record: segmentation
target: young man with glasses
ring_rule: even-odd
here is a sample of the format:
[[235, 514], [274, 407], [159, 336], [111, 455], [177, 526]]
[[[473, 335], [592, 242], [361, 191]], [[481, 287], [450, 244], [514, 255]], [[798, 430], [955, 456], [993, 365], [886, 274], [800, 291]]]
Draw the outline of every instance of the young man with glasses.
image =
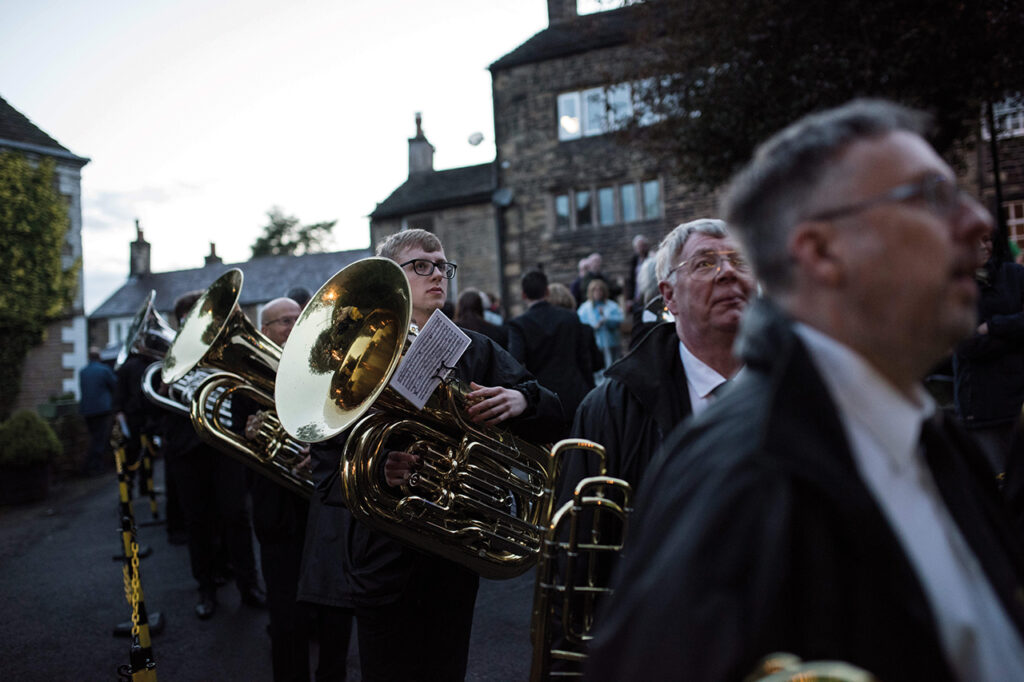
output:
[[[456, 563], [410, 548], [351, 519], [343, 528], [332, 529], [323, 536], [323, 542], [306, 543], [306, 561], [309, 566], [323, 569], [327, 543], [343, 543], [344, 547], [330, 577], [333, 606], [355, 608], [362, 679], [368, 682], [380, 680], [461, 680], [465, 677], [471, 627], [479, 577]], [[456, 364], [453, 374], [471, 386], [468, 420], [490, 426], [499, 424], [531, 442], [546, 442], [557, 437], [563, 422], [559, 398], [539, 384], [515, 359], [486, 336], [467, 330], [472, 343]], [[421, 328], [447, 298], [449, 280], [455, 275], [456, 265], [448, 262], [438, 237], [424, 230], [407, 230], [388, 237], [377, 247], [377, 255], [395, 260], [406, 274], [411, 291], [412, 321]], [[313, 446], [312, 453], [318, 492], [329, 506], [344, 504], [337, 478], [340, 449], [332, 440], [329, 447]], [[392, 450], [380, 475], [390, 487], [406, 482], [418, 466], [418, 455]], [[304, 582], [310, 572], [304, 565]]]
[[921, 114], [881, 101], [857, 101], [801, 119], [763, 144], [725, 193], [723, 214], [749, 256], [765, 295], [747, 310], [736, 348], [746, 367], [728, 392], [669, 441], [647, 474], [630, 527], [635, 529], [591, 648], [589, 679], [742, 679], [767, 654], [785, 650], [805, 659], [843, 660], [886, 680], [1024, 680], [1024, 551], [1006, 519], [991, 473], [968, 435], [940, 413], [919, 382], [926, 372], [975, 327], [977, 243], [993, 223], [980, 204], [955, 190], [953, 171], [922, 137], [926, 121]]

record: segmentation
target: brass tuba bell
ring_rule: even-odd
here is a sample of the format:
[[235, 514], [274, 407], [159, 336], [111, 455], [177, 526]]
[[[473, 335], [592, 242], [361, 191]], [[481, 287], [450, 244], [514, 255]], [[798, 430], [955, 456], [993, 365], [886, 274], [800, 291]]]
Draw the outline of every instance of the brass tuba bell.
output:
[[[537, 561], [546, 515], [545, 503], [554, 486], [548, 451], [499, 429], [472, 424], [465, 419], [466, 391], [456, 380], [443, 380], [423, 409], [418, 411], [387, 385], [405, 352], [411, 324], [411, 295], [405, 274], [395, 262], [382, 258], [364, 258], [334, 275], [311, 299], [297, 321], [281, 357], [274, 398], [284, 429], [303, 441], [322, 441], [348, 430], [341, 463], [340, 482], [349, 509], [357, 519], [408, 544], [459, 563], [487, 578], [511, 578], [524, 572]], [[383, 462], [388, 449], [400, 448], [420, 455], [420, 468], [407, 484], [392, 490], [382, 479]]]
[[[162, 372], [164, 382], [171, 385], [184, 380], [189, 373], [197, 371], [207, 373], [195, 387], [190, 402], [190, 416], [197, 433], [206, 441], [275, 481], [308, 498], [312, 494], [313, 484], [308, 474], [298, 469], [297, 465], [305, 456], [305, 445], [294, 440], [282, 429], [275, 413], [273, 397], [275, 377], [282, 349], [258, 330], [238, 305], [243, 279], [242, 270], [232, 269], [217, 279], [192, 306], [164, 360]], [[233, 432], [223, 421], [229, 414], [226, 401], [237, 393], [247, 395], [266, 409], [257, 439], [248, 440]]]
[[131, 355], [139, 355], [156, 360], [162, 360], [176, 337], [176, 332], [159, 313], [156, 309], [154, 303], [156, 294], [155, 290], [151, 290], [146, 299], [136, 313], [128, 329], [125, 341], [119, 351], [114, 368], [119, 369]]

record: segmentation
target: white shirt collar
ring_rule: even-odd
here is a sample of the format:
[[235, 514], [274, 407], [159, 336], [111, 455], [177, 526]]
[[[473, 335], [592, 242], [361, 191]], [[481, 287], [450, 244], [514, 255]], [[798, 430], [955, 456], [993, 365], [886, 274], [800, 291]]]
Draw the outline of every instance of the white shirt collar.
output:
[[698, 358], [680, 340], [680, 356], [688, 383], [695, 394], [702, 399], [706, 399], [712, 391], [727, 380], [715, 370]]
[[838, 406], [841, 417], [848, 432], [856, 429], [865, 433], [886, 456], [891, 467], [902, 471], [916, 451], [922, 422], [934, 414], [936, 407], [934, 401], [921, 385], [915, 387], [915, 401], [910, 401], [861, 356], [848, 347], [804, 323], [795, 323], [794, 330], [807, 346], [813, 360]]

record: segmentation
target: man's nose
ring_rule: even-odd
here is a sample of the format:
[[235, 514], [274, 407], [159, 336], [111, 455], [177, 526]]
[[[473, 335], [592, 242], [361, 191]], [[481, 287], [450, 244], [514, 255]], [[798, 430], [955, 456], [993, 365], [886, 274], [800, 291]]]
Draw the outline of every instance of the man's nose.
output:
[[962, 200], [962, 204], [954, 219], [955, 237], [959, 240], [974, 245], [978, 244], [986, 235], [990, 234], [994, 226], [993, 218], [988, 211], [982, 204], [972, 197], [965, 195]]
[[718, 261], [716, 273], [714, 279], [716, 280], [729, 280], [738, 278], [738, 272], [732, 261], [726, 258], [723, 258]]

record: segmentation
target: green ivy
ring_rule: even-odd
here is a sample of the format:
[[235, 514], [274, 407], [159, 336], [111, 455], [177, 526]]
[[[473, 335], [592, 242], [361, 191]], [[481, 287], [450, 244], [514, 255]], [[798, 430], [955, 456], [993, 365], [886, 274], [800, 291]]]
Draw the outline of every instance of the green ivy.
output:
[[0, 152], [0, 338], [5, 340], [0, 346], [0, 384], [5, 388], [0, 394], [0, 418], [9, 414], [20, 390], [20, 378], [26, 355], [31, 348], [42, 341], [46, 324], [62, 316], [71, 303], [75, 294], [79, 262], [65, 270], [62, 261], [70, 222], [65, 198], [59, 192], [53, 159], [31, 160], [19, 153]]

